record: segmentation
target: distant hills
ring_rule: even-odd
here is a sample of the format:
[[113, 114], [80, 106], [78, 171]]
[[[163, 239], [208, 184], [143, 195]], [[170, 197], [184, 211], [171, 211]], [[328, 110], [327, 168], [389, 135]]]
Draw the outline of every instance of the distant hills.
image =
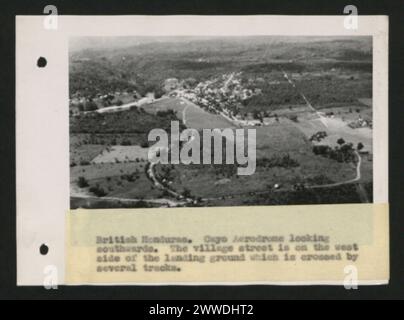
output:
[[70, 95], [77, 93], [84, 96], [93, 96], [97, 94], [105, 94], [109, 91], [135, 90], [142, 92], [154, 87], [161, 87], [165, 79], [170, 78], [186, 79], [191, 77], [200, 82], [223, 73], [249, 69], [257, 66], [282, 62], [285, 68], [294, 63], [308, 64], [312, 61], [332, 63], [340, 61], [345, 63], [349, 62], [362, 63], [367, 63], [371, 70], [372, 48], [372, 37], [299, 37], [255, 36], [253, 37], [96, 37], [72, 38], [69, 44], [70, 50]]

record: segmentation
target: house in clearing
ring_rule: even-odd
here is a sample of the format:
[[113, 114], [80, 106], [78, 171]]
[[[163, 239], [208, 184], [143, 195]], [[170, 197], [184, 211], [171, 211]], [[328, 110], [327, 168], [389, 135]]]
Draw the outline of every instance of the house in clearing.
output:
[[179, 88], [179, 80], [175, 78], [169, 78], [164, 81], [164, 89], [166, 92], [170, 92]]

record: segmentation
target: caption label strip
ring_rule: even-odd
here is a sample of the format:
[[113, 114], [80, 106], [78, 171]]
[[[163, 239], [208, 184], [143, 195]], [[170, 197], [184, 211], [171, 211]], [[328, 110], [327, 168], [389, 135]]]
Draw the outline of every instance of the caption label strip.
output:
[[258, 282], [340, 281], [342, 286], [347, 276], [347, 270], [354, 271], [359, 280], [388, 280], [388, 248], [386, 224], [387, 205], [356, 204], [352, 205], [273, 207], [235, 207], [230, 211], [225, 208], [186, 208], [165, 210], [161, 209], [126, 210], [75, 210], [68, 214], [67, 278], [69, 283], [149, 283]]

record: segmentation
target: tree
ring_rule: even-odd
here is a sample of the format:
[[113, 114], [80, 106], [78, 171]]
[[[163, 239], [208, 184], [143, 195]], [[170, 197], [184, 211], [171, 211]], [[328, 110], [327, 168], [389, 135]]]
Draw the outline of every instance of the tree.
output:
[[189, 189], [185, 188], [182, 193], [182, 195], [186, 198], [190, 198], [191, 196], [191, 191]]
[[363, 143], [359, 142], [357, 146], [357, 150], [359, 151], [363, 149], [364, 147]]
[[85, 103], [84, 110], [87, 111], [94, 111], [98, 109], [97, 105], [94, 101], [90, 100]]
[[298, 122], [298, 116], [296, 115], [291, 115], [290, 114], [289, 119], [294, 122]]
[[345, 140], [343, 138], [339, 138], [337, 141], [337, 142], [341, 147], [344, 143], [345, 145]]
[[103, 197], [107, 195], [107, 194], [104, 189], [100, 187], [101, 186], [97, 184], [97, 185], [90, 188], [89, 191], [96, 195], [98, 197]]
[[90, 165], [90, 162], [87, 160], [81, 160], [80, 162], [80, 166], [86, 166]]
[[258, 111], [255, 110], [253, 113], [253, 118], [257, 120], [258, 120], [262, 117], [261, 116]]
[[154, 91], [154, 95], [156, 99], [157, 99], [161, 98], [164, 94], [165, 93], [163, 89], [160, 86], [156, 86]]
[[187, 88], [192, 88], [196, 86], [197, 82], [197, 80], [193, 78], [187, 78], [186, 80], [185, 78], [184, 85]]
[[81, 103], [80, 102], [77, 106], [79, 112], [83, 112], [84, 110], [84, 105]]
[[80, 176], [77, 183], [79, 187], [80, 188], [84, 188], [89, 186], [88, 182], [85, 178], [85, 177]]

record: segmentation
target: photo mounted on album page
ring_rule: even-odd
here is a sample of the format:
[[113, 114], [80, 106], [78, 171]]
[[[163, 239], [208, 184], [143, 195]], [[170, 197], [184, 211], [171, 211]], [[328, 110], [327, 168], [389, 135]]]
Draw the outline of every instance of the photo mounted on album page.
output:
[[389, 283], [388, 119], [388, 16], [359, 16], [357, 21], [347, 21], [347, 16], [285, 16], [263, 15], [247, 16], [56, 16], [16, 16], [16, 104], [18, 285], [148, 285], [321, 284], [351, 286]]

